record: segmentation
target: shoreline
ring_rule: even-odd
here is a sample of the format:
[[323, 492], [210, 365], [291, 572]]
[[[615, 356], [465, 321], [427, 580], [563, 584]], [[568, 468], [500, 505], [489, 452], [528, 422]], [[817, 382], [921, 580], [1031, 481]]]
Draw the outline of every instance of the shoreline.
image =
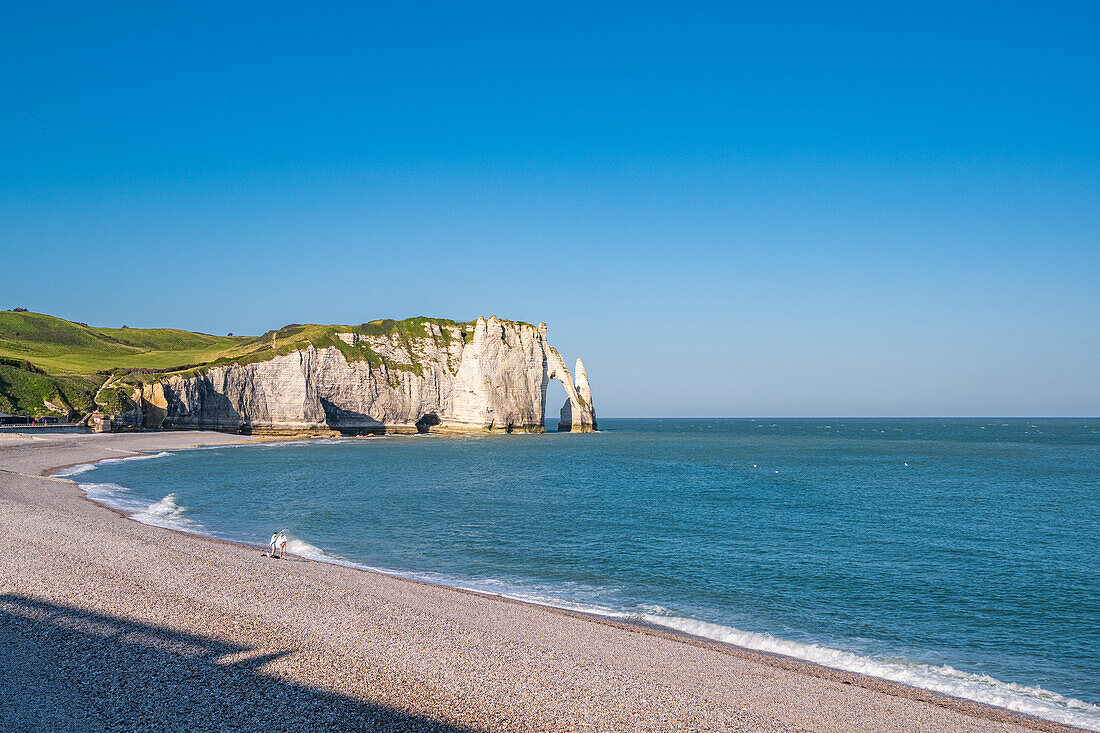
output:
[[[994, 724], [993, 730], [1077, 731], [1082, 729], [1006, 709], [858, 673], [848, 672], [776, 652], [748, 648], [648, 622], [642, 619], [618, 619], [477, 590], [446, 585], [416, 578], [298, 555], [296, 559], [308, 562], [294, 564], [310, 575], [347, 574], [368, 579], [386, 578], [386, 582], [443, 596], [455, 594], [510, 607], [537, 624], [555, 616], [629, 634], [636, 643], [644, 639], [660, 640], [773, 670], [794, 674], [809, 680], [816, 680], [964, 716], [970, 721], [967, 730], [982, 721]], [[186, 450], [218, 445], [245, 445], [266, 442], [299, 442], [303, 439], [269, 439], [217, 434], [214, 444], [175, 439], [184, 445], [145, 448], [132, 445], [135, 441], [118, 438], [109, 440], [129, 447], [113, 448], [101, 443], [91, 447], [90, 454], [53, 466], [37, 465], [36, 478], [62, 483], [83, 503], [110, 517], [131, 520], [125, 524], [141, 528], [152, 537], [173, 535], [201, 544], [207, 554], [217, 554], [215, 548], [234, 548], [239, 551], [259, 554], [263, 551], [258, 546], [168, 527], [143, 523], [118, 510], [87, 497], [76, 480], [50, 475], [68, 468], [118, 457], [110, 453], [127, 453], [132, 456], [162, 450]], [[155, 433], [137, 442], [158, 444], [165, 433]], [[52, 442], [44, 436], [31, 436], [29, 441]], [[840, 731], [843, 727], [805, 728]], [[197, 438], [200, 434], [188, 431], [188, 438]], [[5, 470], [9, 475], [29, 475]], [[0, 440], [0, 452], [8, 441]], [[882, 730], [894, 729], [889, 725]]]
[[[1019, 716], [1029, 723], [1040, 725], [1036, 730], [1049, 730], [1044, 726], [1053, 725], [1055, 730], [1082, 731], [1086, 730], [1036, 716], [871, 675], [848, 671], [778, 652], [752, 648], [708, 637], [641, 619], [621, 618], [513, 597], [507, 595], [415, 578], [399, 572], [368, 568], [353, 562], [328, 561], [288, 552], [295, 561], [342, 567], [357, 572], [383, 576], [401, 581], [519, 605], [630, 631], [672, 639], [704, 648], [716, 650], [818, 678], [863, 687], [917, 701], [928, 702], [969, 715], [1002, 722]], [[81, 499], [106, 510], [123, 519], [145, 526], [257, 552], [266, 557], [266, 547], [187, 530], [142, 522], [124, 511], [89, 497], [81, 490]], [[85, 463], [75, 463], [43, 470], [42, 477], [71, 481], [79, 487], [79, 482], [51, 474]], [[295, 443], [324, 439], [324, 436], [280, 440], [260, 439], [254, 443]], [[224, 447], [249, 445], [250, 442], [228, 443]], [[177, 450], [199, 450], [213, 446], [196, 446]], [[112, 458], [106, 457], [96, 463]]]

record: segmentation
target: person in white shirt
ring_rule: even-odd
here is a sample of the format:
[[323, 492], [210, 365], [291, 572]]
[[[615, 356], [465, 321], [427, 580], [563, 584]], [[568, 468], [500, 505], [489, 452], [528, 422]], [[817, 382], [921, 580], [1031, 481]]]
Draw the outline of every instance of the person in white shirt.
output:
[[278, 532], [274, 532], [269, 541], [269, 545], [271, 549], [271, 557], [275, 557], [277, 553], [278, 539]]
[[284, 533], [280, 531], [278, 538], [278, 544], [280, 552], [280, 559], [286, 559], [286, 551], [287, 539]]

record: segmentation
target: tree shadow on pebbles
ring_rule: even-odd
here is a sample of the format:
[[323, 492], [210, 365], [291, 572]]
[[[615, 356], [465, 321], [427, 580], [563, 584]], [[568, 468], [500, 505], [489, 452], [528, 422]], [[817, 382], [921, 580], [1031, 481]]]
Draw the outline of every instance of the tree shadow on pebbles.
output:
[[256, 670], [259, 666], [294, 650], [249, 657], [249, 648], [15, 595], [0, 595], [0, 730], [9, 731], [253, 731], [267, 733], [340, 730], [367, 731], [431, 731], [435, 733], [472, 733], [468, 730], [357, 699], [276, 679]]

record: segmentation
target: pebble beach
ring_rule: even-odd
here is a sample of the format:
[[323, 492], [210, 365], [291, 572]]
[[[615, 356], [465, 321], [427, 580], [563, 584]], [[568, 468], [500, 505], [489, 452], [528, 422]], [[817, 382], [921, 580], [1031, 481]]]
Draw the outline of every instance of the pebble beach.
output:
[[652, 628], [298, 558], [274, 561], [262, 549], [144, 525], [86, 499], [73, 481], [48, 476], [66, 466], [139, 454], [242, 441], [240, 436], [199, 432], [0, 435], [0, 527], [6, 540], [0, 553], [0, 730], [145, 730], [178, 727], [193, 730], [661, 731], [1069, 731], [1077, 729], [884, 681]]

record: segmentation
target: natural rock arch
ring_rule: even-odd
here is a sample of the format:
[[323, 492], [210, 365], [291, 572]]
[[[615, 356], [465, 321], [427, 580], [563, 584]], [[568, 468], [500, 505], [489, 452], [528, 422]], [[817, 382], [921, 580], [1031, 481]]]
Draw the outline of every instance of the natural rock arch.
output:
[[561, 409], [558, 432], [594, 432], [597, 428], [589, 381], [582, 361], [578, 358], [576, 364], [576, 381], [571, 375], [560, 353], [553, 347], [549, 345], [546, 339], [546, 323], [539, 323], [539, 330], [543, 337], [542, 341], [544, 353], [543, 403], [545, 404], [546, 389], [550, 379], [555, 379], [562, 384], [568, 397]]

